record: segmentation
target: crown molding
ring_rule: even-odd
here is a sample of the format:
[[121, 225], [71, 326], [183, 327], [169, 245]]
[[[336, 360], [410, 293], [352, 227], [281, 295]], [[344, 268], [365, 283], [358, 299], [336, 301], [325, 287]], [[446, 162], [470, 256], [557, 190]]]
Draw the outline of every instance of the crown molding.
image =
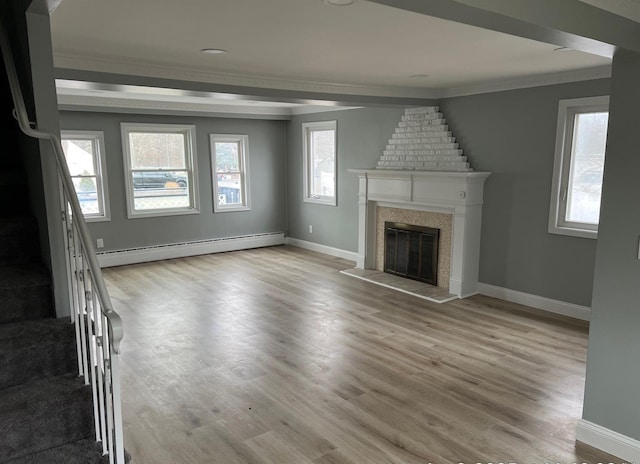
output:
[[140, 60], [133, 61], [119, 57], [108, 56], [92, 57], [57, 50], [54, 54], [54, 61], [55, 67], [97, 72], [129, 75], [187, 81], [258, 88], [317, 93], [405, 98], [416, 98], [423, 99], [436, 98], [436, 93], [431, 89], [411, 87], [377, 86], [346, 84], [290, 79], [273, 76], [250, 75], [213, 71], [205, 69], [185, 66], [167, 65], [162, 63]]
[[275, 89], [296, 92], [399, 98], [437, 99], [559, 84], [611, 77], [611, 66], [602, 66], [585, 69], [486, 81], [482, 83], [442, 88], [426, 88], [358, 85], [296, 80], [270, 76], [248, 75], [210, 71], [205, 69], [181, 66], [173, 66], [152, 62], [126, 60], [119, 57], [91, 57], [58, 51], [54, 55], [55, 67], [76, 70], [193, 82], [266, 89]]
[[584, 69], [573, 71], [550, 73], [524, 77], [489, 81], [489, 82], [442, 89], [436, 98], [444, 98], [496, 92], [551, 85], [582, 81], [606, 78], [611, 78], [611, 66], [602, 66], [598, 67]]

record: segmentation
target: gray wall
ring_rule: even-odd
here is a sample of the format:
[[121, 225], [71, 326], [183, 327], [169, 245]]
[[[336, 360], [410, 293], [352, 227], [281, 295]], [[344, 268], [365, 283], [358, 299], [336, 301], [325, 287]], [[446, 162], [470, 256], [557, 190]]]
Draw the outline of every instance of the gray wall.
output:
[[[111, 221], [90, 223], [89, 227], [94, 238], [104, 238], [104, 251], [204, 239], [236, 236], [257, 233], [286, 231], [285, 198], [285, 122], [237, 119], [96, 113], [66, 111], [61, 113], [61, 129], [100, 130], [104, 132], [108, 182], [111, 211]], [[123, 159], [120, 126], [121, 122], [196, 124], [196, 143], [200, 208], [200, 214], [128, 219], [126, 212]], [[251, 202], [251, 211], [213, 213], [213, 203], [209, 133], [249, 134], [249, 159]]]
[[[351, 168], [373, 168], [388, 141], [403, 113], [403, 108], [366, 108], [297, 116], [292, 118], [288, 125], [287, 150], [287, 199], [289, 236], [357, 253], [358, 210], [357, 205], [358, 181], [356, 176], [346, 171]], [[329, 206], [303, 202], [303, 178], [302, 123], [312, 121], [324, 121], [337, 119], [337, 206]], [[313, 226], [313, 235], [308, 232], [309, 224]]]
[[[288, 231], [289, 236], [353, 252], [357, 252], [357, 177], [346, 171], [351, 168], [373, 168], [398, 122], [404, 109], [387, 107], [350, 110], [295, 116], [288, 122], [233, 119], [62, 112], [61, 123], [64, 129], [104, 130], [106, 142], [112, 221], [90, 225], [94, 237], [104, 239], [107, 250], [263, 232]], [[486, 183], [481, 250], [480, 281], [485, 283], [590, 307], [596, 240], [549, 234], [547, 230], [554, 155], [558, 100], [608, 94], [610, 81], [600, 80], [444, 99], [440, 103], [451, 128], [476, 169], [493, 173]], [[201, 210], [199, 215], [126, 219], [120, 127], [121, 121], [196, 123]], [[252, 212], [213, 214], [208, 136], [210, 132], [249, 133]], [[302, 122], [337, 119], [338, 125], [338, 207], [303, 202], [302, 150]], [[313, 226], [313, 235], [308, 232], [309, 224]]]
[[493, 172], [485, 184], [480, 269], [480, 281], [485, 283], [581, 305], [590, 306], [596, 244], [596, 240], [551, 234], [547, 233], [553, 167], [558, 106], [558, 100], [609, 94], [609, 79], [442, 99], [440, 106], [453, 132], [476, 170]]
[[640, 218], [638, 211], [640, 161], [637, 145], [638, 118], [637, 111], [640, 104], [640, 55], [628, 57], [615, 56], [613, 65], [608, 136], [600, 222], [596, 258], [592, 313], [589, 342], [584, 409], [583, 417], [587, 420], [640, 441], [640, 403], [638, 399], [638, 386], [640, 382], [640, 338], [638, 334], [640, 327], [640, 261], [638, 257]]
[[[493, 172], [486, 184], [481, 249], [480, 282], [590, 307], [591, 299], [596, 240], [556, 235], [547, 233], [554, 157], [558, 102], [563, 99], [609, 94], [609, 79], [442, 99], [439, 104], [453, 132], [476, 170]], [[347, 168], [372, 168], [398, 123], [403, 109], [369, 108], [293, 117], [288, 126], [287, 148], [288, 184], [288, 216], [289, 236], [353, 252], [357, 251], [357, 182], [355, 176], [347, 172]], [[332, 119], [338, 120], [338, 207], [304, 203], [302, 189], [302, 122]], [[313, 235], [308, 232], [308, 225], [313, 225]]]

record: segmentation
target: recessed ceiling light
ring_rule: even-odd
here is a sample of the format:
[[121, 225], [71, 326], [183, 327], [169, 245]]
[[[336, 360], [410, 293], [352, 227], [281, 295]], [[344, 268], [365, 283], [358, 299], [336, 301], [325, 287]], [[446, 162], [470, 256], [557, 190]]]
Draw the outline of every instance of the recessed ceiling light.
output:
[[354, 3], [354, 0], [323, 0], [323, 1], [326, 5], [339, 6], [345, 6], [350, 5]]
[[555, 52], [565, 52], [574, 51], [574, 50], [567, 47], [562, 46], [554, 49]]
[[205, 54], [216, 55], [226, 54], [228, 52], [227, 51], [223, 49], [209, 48], [205, 48], [201, 50], [201, 53]]
[[413, 79], [425, 79], [429, 77], [429, 75], [427, 74], [417, 74], [409, 76], [411, 77], [409, 78]]

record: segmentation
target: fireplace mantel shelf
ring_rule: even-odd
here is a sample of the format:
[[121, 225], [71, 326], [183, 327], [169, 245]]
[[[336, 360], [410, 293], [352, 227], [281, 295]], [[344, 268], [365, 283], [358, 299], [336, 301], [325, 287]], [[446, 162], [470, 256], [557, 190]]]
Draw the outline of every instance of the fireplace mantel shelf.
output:
[[386, 206], [426, 211], [447, 213], [453, 215], [450, 286], [449, 292], [462, 298], [477, 293], [481, 221], [484, 183], [491, 173], [487, 172], [414, 171], [367, 169], [349, 169], [350, 172], [358, 176], [359, 182], [358, 202], [359, 208], [359, 232], [357, 268], [369, 269], [375, 268], [375, 207]]
[[424, 178], [463, 178], [485, 178], [487, 177], [492, 173], [488, 172], [468, 171], [464, 172], [460, 171], [437, 171], [415, 170], [392, 170], [370, 169], [348, 169], [348, 172], [360, 175], [361, 174], [376, 177], [396, 177], [407, 178], [411, 177]]

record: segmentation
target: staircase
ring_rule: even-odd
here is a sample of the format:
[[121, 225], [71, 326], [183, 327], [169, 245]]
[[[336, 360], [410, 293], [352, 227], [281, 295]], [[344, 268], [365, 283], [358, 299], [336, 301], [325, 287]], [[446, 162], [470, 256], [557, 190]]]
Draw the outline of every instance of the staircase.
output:
[[396, 129], [378, 162], [377, 169], [392, 170], [443, 171], [468, 172], [473, 171], [470, 165], [448, 127], [445, 119], [438, 107], [407, 108]]
[[3, 149], [0, 155], [0, 463], [23, 464], [75, 464], [109, 463], [95, 439], [91, 388], [79, 377], [74, 327], [69, 320], [55, 319], [52, 298], [51, 277], [41, 261], [37, 223], [29, 209], [27, 182], [20, 163], [19, 130], [10, 113], [13, 107], [4, 69], [0, 63], [0, 131]]

